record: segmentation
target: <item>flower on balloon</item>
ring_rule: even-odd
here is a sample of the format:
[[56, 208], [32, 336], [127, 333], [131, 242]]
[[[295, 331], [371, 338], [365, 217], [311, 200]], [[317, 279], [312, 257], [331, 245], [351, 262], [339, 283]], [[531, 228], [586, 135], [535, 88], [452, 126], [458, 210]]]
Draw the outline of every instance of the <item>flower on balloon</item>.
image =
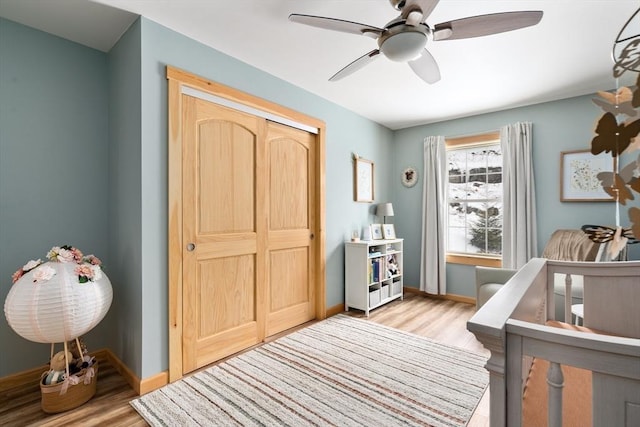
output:
[[[62, 262], [79, 264], [73, 270], [77, 274], [79, 283], [85, 283], [98, 280], [102, 277], [102, 263], [100, 259], [93, 254], [85, 256], [79, 249], [68, 245], [60, 246], [54, 246], [47, 254], [47, 258], [53, 262]], [[31, 260], [20, 269], [15, 272], [11, 277], [14, 284], [25, 274], [35, 269], [33, 283], [42, 283], [51, 279], [55, 274], [55, 270], [49, 266], [43, 264], [42, 259]]]

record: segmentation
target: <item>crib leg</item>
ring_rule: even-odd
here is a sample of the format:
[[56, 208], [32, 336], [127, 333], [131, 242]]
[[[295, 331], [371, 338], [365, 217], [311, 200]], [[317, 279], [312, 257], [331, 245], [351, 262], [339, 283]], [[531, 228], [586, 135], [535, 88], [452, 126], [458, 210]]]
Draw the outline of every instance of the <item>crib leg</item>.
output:
[[548, 392], [548, 427], [562, 427], [562, 395], [564, 384], [564, 380], [561, 365], [555, 362], [550, 362], [549, 370], [547, 374]]

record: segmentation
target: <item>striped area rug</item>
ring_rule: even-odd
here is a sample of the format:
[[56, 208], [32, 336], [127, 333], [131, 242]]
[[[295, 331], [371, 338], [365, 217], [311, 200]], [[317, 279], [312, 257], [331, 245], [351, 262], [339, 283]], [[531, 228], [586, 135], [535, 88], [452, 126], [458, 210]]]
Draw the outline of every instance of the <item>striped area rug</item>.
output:
[[467, 424], [488, 383], [488, 374], [484, 367], [486, 357], [408, 333], [344, 315], [338, 315], [288, 335], [136, 399], [130, 403], [151, 426], [383, 426], [463, 426]]

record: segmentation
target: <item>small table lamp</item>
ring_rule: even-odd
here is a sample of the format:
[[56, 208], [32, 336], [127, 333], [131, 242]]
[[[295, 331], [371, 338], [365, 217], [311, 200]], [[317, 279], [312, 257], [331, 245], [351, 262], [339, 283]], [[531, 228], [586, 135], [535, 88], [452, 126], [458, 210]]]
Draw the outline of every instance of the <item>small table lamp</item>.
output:
[[383, 218], [384, 223], [386, 223], [386, 217], [389, 216], [394, 216], [394, 212], [393, 208], [392, 203], [382, 203], [377, 206], [376, 212], [376, 216], [382, 216]]

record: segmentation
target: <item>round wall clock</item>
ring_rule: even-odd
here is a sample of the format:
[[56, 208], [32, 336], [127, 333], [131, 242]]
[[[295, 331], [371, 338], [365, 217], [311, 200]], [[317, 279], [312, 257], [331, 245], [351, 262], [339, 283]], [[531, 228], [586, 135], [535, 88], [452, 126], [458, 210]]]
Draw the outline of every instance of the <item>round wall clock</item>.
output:
[[409, 168], [404, 169], [402, 173], [402, 178], [401, 176], [402, 184], [406, 187], [413, 187], [417, 182], [418, 178], [418, 174], [415, 168], [411, 167], [407, 167]]

